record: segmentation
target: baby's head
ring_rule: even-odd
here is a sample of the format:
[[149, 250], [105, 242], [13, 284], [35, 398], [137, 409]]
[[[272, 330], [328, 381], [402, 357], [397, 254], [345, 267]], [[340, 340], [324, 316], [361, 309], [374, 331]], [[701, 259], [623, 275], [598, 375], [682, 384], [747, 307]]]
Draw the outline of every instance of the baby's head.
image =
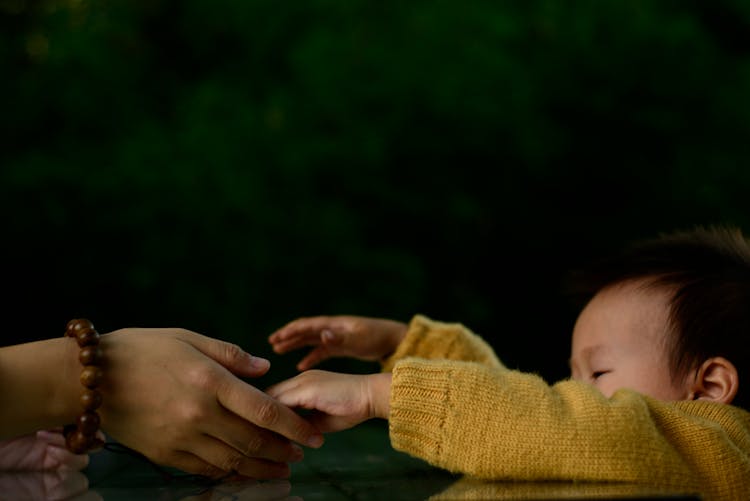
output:
[[750, 244], [736, 228], [699, 228], [691, 231], [675, 233], [635, 244], [620, 254], [600, 262], [575, 277], [575, 292], [587, 300], [575, 324], [572, 341], [571, 360], [572, 378], [593, 383], [605, 396], [611, 396], [619, 388], [629, 388], [661, 400], [709, 400], [750, 409], [750, 389], [740, 386], [740, 382], [750, 381], [748, 350], [744, 347], [750, 336]]

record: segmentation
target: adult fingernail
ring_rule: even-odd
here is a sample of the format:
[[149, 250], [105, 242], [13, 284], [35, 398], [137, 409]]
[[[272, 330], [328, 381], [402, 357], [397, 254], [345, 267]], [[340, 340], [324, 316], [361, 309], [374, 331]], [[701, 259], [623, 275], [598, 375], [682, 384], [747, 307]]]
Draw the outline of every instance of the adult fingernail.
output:
[[311, 447], [316, 448], [321, 447], [324, 442], [324, 437], [321, 435], [314, 435], [307, 441], [307, 445]]
[[322, 338], [326, 341], [331, 341], [335, 340], [335, 335], [332, 331], [328, 330], [323, 330], [321, 333]]
[[250, 364], [251, 368], [258, 370], [264, 370], [270, 368], [270, 361], [266, 359], [259, 357], [251, 356]]

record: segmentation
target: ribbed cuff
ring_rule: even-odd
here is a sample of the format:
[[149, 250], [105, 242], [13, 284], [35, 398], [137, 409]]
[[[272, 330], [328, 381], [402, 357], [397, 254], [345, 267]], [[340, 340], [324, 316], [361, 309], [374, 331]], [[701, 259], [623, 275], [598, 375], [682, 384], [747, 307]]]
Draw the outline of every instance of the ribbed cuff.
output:
[[450, 386], [451, 372], [442, 367], [435, 367], [424, 360], [412, 358], [407, 358], [398, 362], [394, 368], [391, 389], [389, 427], [392, 446], [396, 449], [423, 458], [428, 458], [432, 461], [438, 461], [442, 453], [442, 446], [445, 442], [445, 425], [450, 402]]

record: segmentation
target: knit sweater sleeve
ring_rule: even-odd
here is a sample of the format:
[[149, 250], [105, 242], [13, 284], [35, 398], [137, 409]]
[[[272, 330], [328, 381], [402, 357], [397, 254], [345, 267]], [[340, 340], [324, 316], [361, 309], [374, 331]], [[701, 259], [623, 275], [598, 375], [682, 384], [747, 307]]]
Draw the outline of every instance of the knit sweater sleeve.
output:
[[574, 480], [631, 482], [700, 490], [712, 494], [737, 494], [737, 499], [750, 492], [750, 414], [732, 406], [699, 401], [670, 403], [657, 401], [628, 390], [621, 390], [608, 400], [592, 386], [581, 382], [565, 381], [551, 386], [535, 375], [472, 362], [449, 360], [430, 360], [412, 357], [399, 360], [394, 367], [391, 393], [389, 427], [393, 447], [451, 471], [483, 478], [525, 480]]
[[504, 367], [493, 350], [482, 338], [471, 331], [460, 323], [445, 323], [432, 320], [422, 315], [415, 315], [410, 322], [405, 337], [393, 354], [382, 362], [383, 372], [390, 372], [397, 361], [406, 357], [416, 357], [428, 359], [442, 359], [472, 361], [495, 367]]

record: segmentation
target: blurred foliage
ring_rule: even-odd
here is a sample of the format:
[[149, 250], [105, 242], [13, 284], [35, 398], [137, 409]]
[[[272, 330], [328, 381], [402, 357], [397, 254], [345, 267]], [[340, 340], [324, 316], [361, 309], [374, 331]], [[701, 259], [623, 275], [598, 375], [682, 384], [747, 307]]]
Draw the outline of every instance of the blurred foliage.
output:
[[731, 223], [750, 229], [750, 140], [750, 4], [742, 1], [534, 0], [487, 2], [319, 0], [276, 2], [264, 0], [174, 1], [0, 0], [0, 206], [3, 212], [2, 270], [7, 290], [5, 342], [52, 336], [71, 316], [90, 316], [103, 331], [121, 327], [178, 325], [242, 344], [250, 351], [269, 356], [264, 336], [300, 315], [347, 313], [407, 319], [417, 311], [445, 321], [460, 321], [487, 337], [507, 363], [554, 378], [565, 375], [568, 338], [574, 315], [560, 294], [563, 272], [630, 240], [696, 224]]

